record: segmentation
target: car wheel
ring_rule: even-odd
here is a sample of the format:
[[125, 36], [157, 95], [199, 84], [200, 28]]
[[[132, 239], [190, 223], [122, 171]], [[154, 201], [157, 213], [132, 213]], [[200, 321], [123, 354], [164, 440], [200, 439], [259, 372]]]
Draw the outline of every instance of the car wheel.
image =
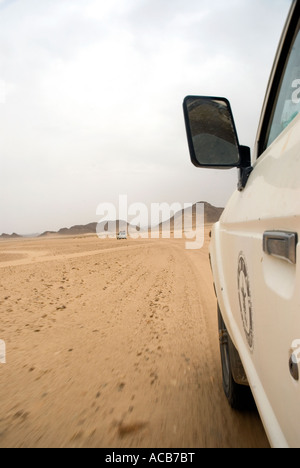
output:
[[222, 371], [223, 388], [228, 401], [231, 407], [238, 410], [251, 409], [255, 407], [255, 405], [251, 390], [249, 386], [239, 384], [235, 381], [233, 376], [234, 374], [232, 367], [232, 353], [238, 353], [231, 339], [218, 306], [218, 316], [219, 334], [220, 348]]

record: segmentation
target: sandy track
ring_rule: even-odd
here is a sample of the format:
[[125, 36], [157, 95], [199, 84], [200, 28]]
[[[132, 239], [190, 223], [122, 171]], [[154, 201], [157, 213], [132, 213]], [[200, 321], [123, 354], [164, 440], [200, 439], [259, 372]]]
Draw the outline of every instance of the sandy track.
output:
[[7, 364], [0, 366], [0, 447], [163, 447], [167, 448], [228, 447], [266, 447], [268, 443], [257, 412], [240, 414], [229, 409], [223, 393], [220, 375], [216, 312], [216, 307], [207, 255], [207, 242], [201, 251], [186, 251], [182, 240], [101, 241], [94, 237], [0, 242], [0, 306], [1, 310], [0, 339], [5, 340], [7, 349]]

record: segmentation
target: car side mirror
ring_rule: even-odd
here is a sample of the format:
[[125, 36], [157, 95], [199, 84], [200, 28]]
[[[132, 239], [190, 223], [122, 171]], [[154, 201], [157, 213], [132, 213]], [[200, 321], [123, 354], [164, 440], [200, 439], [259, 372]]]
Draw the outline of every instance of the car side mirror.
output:
[[184, 114], [191, 161], [197, 167], [218, 169], [241, 168], [240, 172], [239, 189], [242, 190], [245, 186], [251, 171], [251, 163], [250, 150], [248, 147], [240, 146], [230, 104], [228, 100], [224, 98], [219, 98], [199, 96], [189, 96], [184, 99]]

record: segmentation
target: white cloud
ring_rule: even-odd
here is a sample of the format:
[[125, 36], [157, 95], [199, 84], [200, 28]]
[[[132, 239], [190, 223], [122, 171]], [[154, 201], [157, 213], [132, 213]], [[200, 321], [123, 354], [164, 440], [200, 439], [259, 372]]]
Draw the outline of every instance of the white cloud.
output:
[[126, 0], [126, 2], [123, 0], [115, 0], [105, 1], [93, 0], [88, 2], [84, 10], [84, 14], [87, 18], [91, 18], [94, 20], [102, 21], [107, 19], [111, 19], [112, 16], [122, 16], [127, 13], [136, 4], [136, 0]]

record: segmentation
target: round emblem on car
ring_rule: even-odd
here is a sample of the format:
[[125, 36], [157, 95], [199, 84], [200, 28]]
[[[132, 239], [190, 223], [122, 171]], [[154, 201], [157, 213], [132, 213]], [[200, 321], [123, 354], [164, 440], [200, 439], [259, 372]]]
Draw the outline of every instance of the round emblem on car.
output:
[[243, 326], [249, 347], [252, 351], [254, 345], [253, 326], [253, 315], [252, 306], [250, 285], [247, 265], [243, 253], [239, 254], [238, 269], [238, 292], [240, 309]]

